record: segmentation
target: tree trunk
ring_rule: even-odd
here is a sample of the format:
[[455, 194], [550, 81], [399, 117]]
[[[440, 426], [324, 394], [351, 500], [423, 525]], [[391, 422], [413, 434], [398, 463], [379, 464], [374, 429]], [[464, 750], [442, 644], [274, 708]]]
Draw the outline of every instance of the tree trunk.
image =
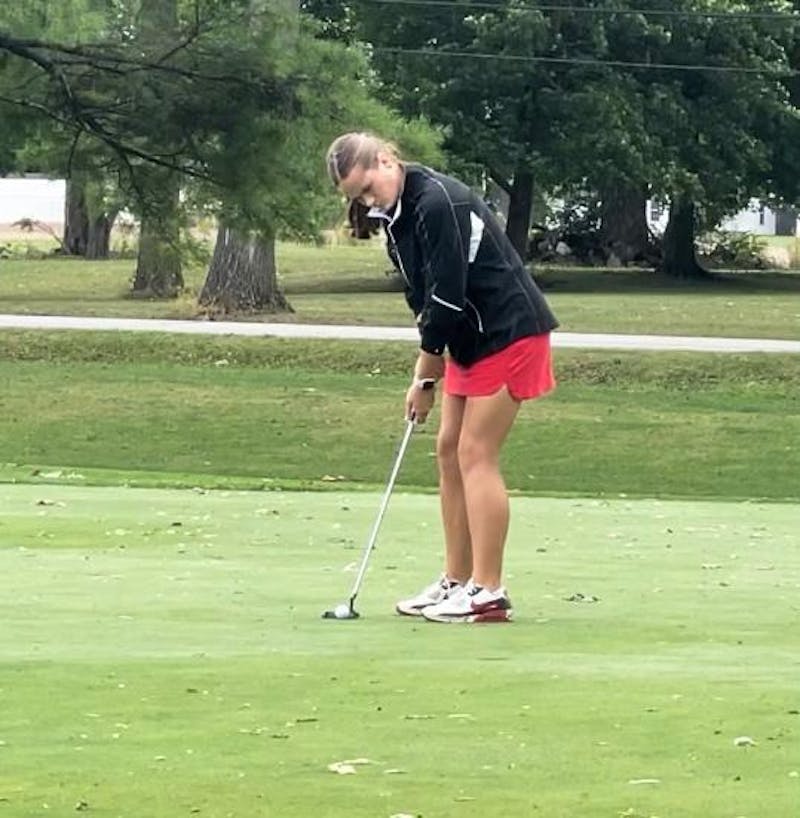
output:
[[631, 262], [649, 260], [651, 256], [649, 242], [649, 235], [646, 214], [646, 191], [641, 188], [621, 181], [616, 184], [608, 185], [601, 191], [601, 239], [607, 255], [607, 263], [612, 266], [619, 264], [626, 266]]
[[[794, 71], [794, 75], [784, 80], [790, 92], [790, 102], [794, 108], [800, 107], [800, 72], [800, 42], [795, 38], [794, 45], [789, 52], [789, 66]], [[794, 4], [795, 12], [800, 12], [800, 0], [795, 0]]]
[[179, 200], [180, 193], [178, 177], [174, 172], [158, 168], [147, 172], [147, 192], [151, 199], [145, 203], [141, 219], [137, 265], [132, 288], [133, 295], [137, 297], [174, 298], [181, 290], [184, 284], [181, 266]]
[[254, 235], [242, 233], [222, 224], [219, 227], [213, 255], [204, 285], [199, 297], [199, 304], [221, 313], [293, 311], [278, 285], [275, 258], [275, 239], [264, 241]]
[[533, 174], [527, 171], [518, 171], [515, 175], [510, 191], [510, 197], [506, 230], [506, 235], [524, 262], [528, 257], [528, 239], [530, 223], [534, 181]]
[[136, 297], [165, 298], [175, 298], [183, 286], [178, 229], [171, 230], [157, 216], [145, 215], [141, 221], [137, 265], [131, 293]]
[[673, 197], [670, 204], [670, 215], [663, 239], [663, 257], [660, 270], [670, 275], [683, 278], [704, 277], [709, 273], [697, 261], [695, 250], [695, 206], [692, 201], [683, 197]]
[[64, 230], [63, 239], [63, 250], [67, 255], [85, 256], [89, 237], [89, 221], [84, 184], [74, 177], [67, 180], [66, 185]]
[[110, 253], [110, 234], [116, 217], [116, 213], [104, 214], [94, 219], [89, 223], [87, 240], [85, 252], [85, 257], [90, 260], [107, 259]]
[[96, 216], [91, 213], [86, 193], [88, 176], [76, 174], [67, 180], [66, 189], [64, 234], [63, 239], [63, 252], [69, 255], [81, 256], [95, 260], [108, 258], [110, 250], [110, 234], [117, 212], [101, 213]]

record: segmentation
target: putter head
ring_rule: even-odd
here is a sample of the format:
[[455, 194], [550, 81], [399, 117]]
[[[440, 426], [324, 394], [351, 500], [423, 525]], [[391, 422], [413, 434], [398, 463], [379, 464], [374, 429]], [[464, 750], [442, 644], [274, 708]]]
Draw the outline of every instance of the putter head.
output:
[[354, 619], [358, 619], [360, 616], [358, 612], [354, 609], [352, 602], [348, 605], [343, 603], [337, 606], [335, 609], [327, 610], [322, 614], [322, 618], [327, 619], [347, 620]]

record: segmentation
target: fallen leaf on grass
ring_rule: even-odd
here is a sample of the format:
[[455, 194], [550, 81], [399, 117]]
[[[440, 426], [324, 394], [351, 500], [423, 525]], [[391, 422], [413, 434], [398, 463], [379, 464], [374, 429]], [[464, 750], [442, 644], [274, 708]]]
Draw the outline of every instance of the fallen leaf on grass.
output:
[[356, 774], [356, 766], [363, 765], [367, 765], [373, 763], [368, 758], [356, 758], [354, 759], [347, 759], [342, 761], [334, 762], [328, 765], [327, 769], [330, 771], [341, 775], [352, 774]]
[[352, 765], [341, 762], [336, 762], [328, 765], [327, 769], [330, 771], [341, 775], [352, 774], [356, 774], [356, 768]]
[[568, 597], [564, 597], [565, 601], [571, 602], [586, 603], [595, 603], [600, 601], [599, 597], [590, 594], [588, 595], [578, 592]]

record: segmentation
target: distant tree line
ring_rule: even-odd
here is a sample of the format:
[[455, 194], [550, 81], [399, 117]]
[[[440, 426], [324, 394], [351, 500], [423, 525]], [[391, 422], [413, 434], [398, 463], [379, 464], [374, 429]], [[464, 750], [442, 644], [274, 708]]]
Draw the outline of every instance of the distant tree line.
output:
[[[140, 226], [133, 295], [170, 298], [181, 290], [187, 236], [193, 219], [208, 217], [217, 225], [217, 238], [200, 302], [211, 311], [288, 309], [276, 278], [274, 244], [278, 236], [314, 238], [342, 209], [325, 179], [321, 158], [328, 141], [343, 130], [370, 128], [396, 139], [410, 158], [441, 163], [476, 185], [492, 182], [508, 199], [507, 233], [521, 253], [527, 253], [533, 202], [546, 197], [593, 202], [602, 248], [623, 261], [647, 260], [676, 275], [703, 275], [695, 253], [695, 236], [755, 198], [798, 204], [800, 195], [800, 1], [675, 0], [668, 10], [653, 0], [594, 0], [578, 5], [537, 4], [529, 0], [462, 1], [458, 0], [351, 0], [10, 0], [0, 8], [0, 172], [47, 172], [68, 179], [64, 248], [92, 258], [108, 255], [111, 224], [122, 209], [135, 213]], [[654, 258], [645, 216], [646, 198], [670, 202], [670, 216], [661, 253]]]
[[666, 272], [689, 276], [703, 273], [694, 255], [695, 231], [712, 228], [724, 217], [740, 210], [753, 197], [797, 204], [800, 193], [800, 3], [776, 0], [743, 3], [738, 0], [677, 0], [669, 4], [647, 0], [591, 0], [579, 3], [538, 3], [533, 0], [499, 0], [492, 2], [365, 0], [309, 0], [301, 5], [321, 20], [325, 36], [349, 43], [368, 42], [380, 81], [380, 94], [406, 116], [423, 116], [446, 129], [444, 147], [454, 167], [479, 179], [488, 177], [509, 196], [507, 232], [520, 252], [526, 253], [532, 205], [537, 196], [595, 202], [599, 236], [607, 252], [624, 261], [652, 259], [645, 210], [646, 199], [653, 197], [670, 204], [670, 217], [658, 262]]

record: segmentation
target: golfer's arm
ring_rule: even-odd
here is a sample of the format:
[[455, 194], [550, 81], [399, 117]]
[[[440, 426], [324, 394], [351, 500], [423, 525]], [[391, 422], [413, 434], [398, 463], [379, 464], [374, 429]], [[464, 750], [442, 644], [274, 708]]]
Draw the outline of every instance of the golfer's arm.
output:
[[414, 371], [414, 377], [415, 381], [421, 381], [431, 379], [438, 380], [442, 378], [444, 374], [444, 360], [443, 356], [430, 353], [420, 349]]

